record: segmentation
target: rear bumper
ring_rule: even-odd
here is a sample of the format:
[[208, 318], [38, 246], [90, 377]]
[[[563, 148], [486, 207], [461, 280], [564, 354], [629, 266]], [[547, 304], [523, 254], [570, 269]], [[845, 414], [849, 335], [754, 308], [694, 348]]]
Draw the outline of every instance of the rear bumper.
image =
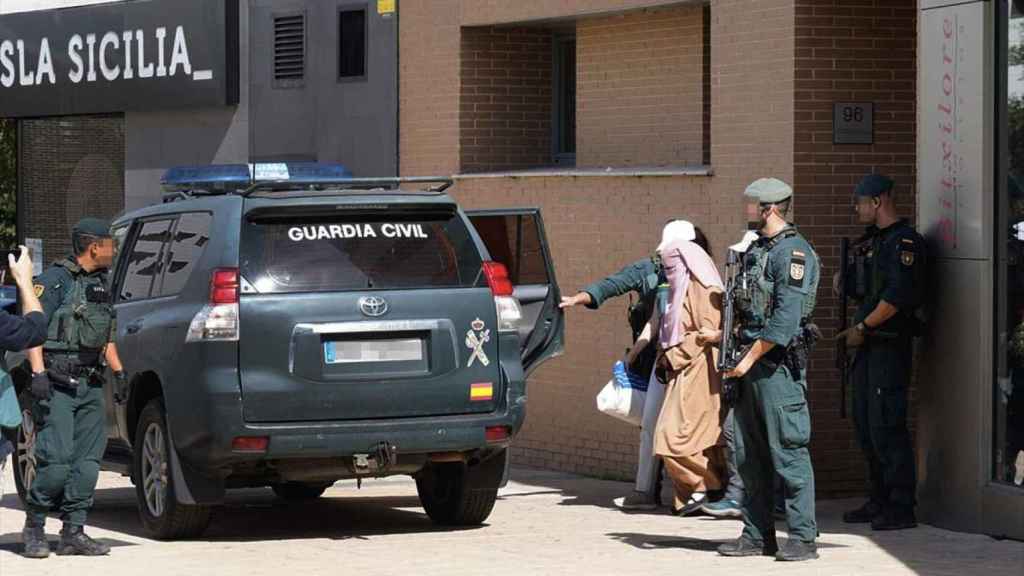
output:
[[[394, 446], [398, 455], [422, 455], [440, 452], [465, 452], [502, 446], [488, 443], [485, 432], [488, 427], [502, 426], [508, 428], [510, 441], [524, 424], [526, 412], [525, 385], [520, 371], [503, 370], [506, 378], [505, 397], [494, 412], [483, 414], [352, 421], [260, 423], [244, 422], [237, 392], [228, 393], [226, 387], [214, 385], [203, 386], [208, 394], [205, 405], [176, 406], [172, 400], [168, 407], [168, 418], [177, 455], [186, 469], [211, 479], [225, 479], [234, 469], [260, 462], [294, 459], [333, 459], [372, 453], [382, 442]], [[250, 453], [232, 451], [232, 441], [239, 437], [265, 437], [269, 440], [266, 452]]]

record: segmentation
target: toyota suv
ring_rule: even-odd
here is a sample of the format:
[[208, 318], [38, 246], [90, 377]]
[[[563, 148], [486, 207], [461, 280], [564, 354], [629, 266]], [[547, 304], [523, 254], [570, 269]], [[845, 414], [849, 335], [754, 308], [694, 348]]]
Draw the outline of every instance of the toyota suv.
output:
[[[427, 179], [354, 179], [315, 165], [272, 166], [270, 181], [258, 181], [259, 170], [243, 165], [170, 170], [165, 176], [165, 203], [127, 213], [111, 225], [119, 251], [110, 277], [118, 325], [116, 340], [131, 386], [126, 403], [117, 405], [108, 386], [109, 441], [102, 468], [129, 476], [135, 485], [141, 521], [149, 534], [162, 540], [200, 536], [228, 488], [270, 486], [282, 500], [313, 499], [336, 481], [411, 474], [426, 514], [439, 525], [475, 525], [487, 519], [506, 476], [509, 446], [525, 420], [527, 375], [546, 359], [561, 353], [564, 331], [557, 286], [540, 213], [535, 209], [465, 212], [442, 190], [452, 183]], [[22, 498], [34, 475], [34, 426], [27, 410], [18, 440], [16, 484]], [[25, 408], [27, 374], [14, 370]], [[401, 190], [402, 185], [440, 184], [422, 191]]]

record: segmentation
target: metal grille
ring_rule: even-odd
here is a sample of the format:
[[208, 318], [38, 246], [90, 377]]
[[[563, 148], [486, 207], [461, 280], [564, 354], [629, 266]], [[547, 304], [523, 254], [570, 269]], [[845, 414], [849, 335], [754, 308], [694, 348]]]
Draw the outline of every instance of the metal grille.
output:
[[274, 17], [274, 80], [290, 84], [299, 83], [304, 79], [305, 65], [305, 14], [295, 14], [291, 15]]

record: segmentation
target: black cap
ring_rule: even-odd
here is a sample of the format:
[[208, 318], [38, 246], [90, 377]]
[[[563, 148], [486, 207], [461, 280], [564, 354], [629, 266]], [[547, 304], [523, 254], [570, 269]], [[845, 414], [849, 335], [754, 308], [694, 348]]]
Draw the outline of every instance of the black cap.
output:
[[109, 221], [97, 218], [86, 217], [80, 220], [74, 227], [72, 231], [73, 236], [84, 235], [91, 236], [97, 238], [108, 238], [112, 237], [110, 231], [110, 225]]
[[857, 185], [855, 189], [855, 195], [862, 197], [877, 197], [884, 193], [890, 192], [895, 184], [893, 180], [881, 174], [870, 174], [862, 179]]

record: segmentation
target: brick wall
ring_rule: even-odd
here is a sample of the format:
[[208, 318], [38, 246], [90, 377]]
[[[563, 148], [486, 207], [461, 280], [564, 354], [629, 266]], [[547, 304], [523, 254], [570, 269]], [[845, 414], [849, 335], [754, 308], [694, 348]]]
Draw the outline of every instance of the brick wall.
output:
[[577, 27], [578, 96], [577, 121], [577, 166], [695, 165], [703, 162], [703, 87], [704, 75], [703, 10], [699, 5], [651, 11], [639, 11], [621, 15], [580, 20]]
[[[490, 208], [520, 206], [541, 206], [559, 283], [565, 294], [614, 272], [626, 264], [649, 255], [659, 239], [661, 227], [668, 212], [683, 212], [707, 233], [716, 256], [720, 256], [733, 230], [719, 220], [716, 195], [708, 177], [636, 178], [602, 176], [593, 177], [459, 178], [450, 193], [466, 208]], [[597, 412], [594, 398], [610, 377], [610, 367], [630, 343], [630, 331], [625, 321], [628, 298], [620, 298], [607, 302], [600, 310], [572, 309], [567, 316], [565, 355], [544, 364], [530, 377], [528, 411], [525, 428], [515, 444], [514, 460], [517, 465], [529, 465], [602, 477], [629, 479], [634, 478], [639, 437], [636, 429]]]
[[71, 252], [70, 229], [80, 218], [87, 216], [110, 218], [124, 208], [124, 123], [121, 117], [90, 116], [20, 121], [21, 143], [19, 166], [21, 181], [20, 209], [24, 216], [24, 228], [20, 231], [23, 236], [42, 238], [45, 265]]
[[464, 0], [461, 9], [461, 21], [465, 26], [513, 23], [550, 19], [604, 15], [644, 9], [661, 10], [667, 5], [700, 3], [698, 0], [515, 0]]
[[551, 134], [552, 104], [553, 31], [542, 28], [482, 28], [463, 28], [461, 38], [460, 136], [461, 172], [493, 171], [549, 165], [552, 158]]
[[[916, 124], [916, 0], [798, 0], [796, 8], [796, 67], [794, 173], [798, 225], [815, 247], [823, 261], [823, 278], [828, 280], [837, 269], [840, 237], [856, 238], [863, 230], [852, 211], [852, 190], [859, 178], [872, 171], [884, 172], [897, 180], [896, 193], [902, 215], [912, 218], [915, 212]], [[853, 437], [852, 420], [839, 419], [840, 385], [830, 346], [821, 346], [812, 360], [809, 376], [815, 429], [812, 447], [818, 474], [833, 493], [863, 492], [865, 473], [863, 459]], [[875, 145], [833, 145], [832, 114], [833, 102], [874, 102]], [[835, 330], [838, 304], [827, 282], [822, 282], [816, 319], [830, 337]]]

